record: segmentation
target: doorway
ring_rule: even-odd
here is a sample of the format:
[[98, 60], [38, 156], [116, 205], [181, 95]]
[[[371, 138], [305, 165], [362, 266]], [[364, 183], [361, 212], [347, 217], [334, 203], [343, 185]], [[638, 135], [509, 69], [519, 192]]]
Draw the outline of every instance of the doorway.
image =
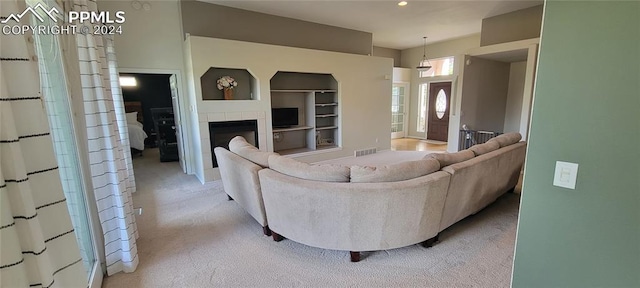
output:
[[427, 140], [433, 140], [447, 142], [448, 138], [449, 116], [451, 92], [451, 82], [441, 82], [437, 83], [430, 83], [429, 88], [429, 99], [427, 123]]
[[[137, 121], [143, 129], [147, 137], [143, 144], [144, 150], [153, 152], [149, 153], [142, 151], [139, 155], [151, 155], [158, 156], [160, 162], [179, 161], [182, 170], [186, 173], [183, 139], [178, 97], [177, 78], [175, 74], [159, 73], [120, 72], [121, 82], [123, 77], [133, 78], [133, 85], [121, 85], [127, 113], [137, 112]], [[134, 140], [133, 133], [138, 131], [131, 130], [136, 125], [129, 125], [130, 141]], [[140, 107], [136, 110], [129, 110], [129, 107]], [[157, 152], [151, 150], [158, 148]], [[134, 124], [136, 119], [133, 117]]]

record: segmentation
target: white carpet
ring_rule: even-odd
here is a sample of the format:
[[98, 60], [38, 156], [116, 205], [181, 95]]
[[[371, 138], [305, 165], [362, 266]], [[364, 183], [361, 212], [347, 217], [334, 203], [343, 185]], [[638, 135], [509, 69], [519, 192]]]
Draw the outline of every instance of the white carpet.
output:
[[507, 194], [483, 211], [456, 224], [441, 233], [439, 243], [428, 249], [417, 245], [385, 251], [364, 252], [360, 263], [350, 263], [348, 252], [313, 248], [287, 240], [275, 242], [269, 237], [263, 236], [261, 226], [233, 201], [228, 201], [219, 180], [202, 186], [195, 177], [182, 174], [177, 162], [160, 163], [156, 151], [147, 150], [142, 158], [133, 159], [139, 191], [134, 194], [134, 206], [144, 208], [144, 213], [137, 218], [140, 237], [137, 242], [140, 261], [138, 268], [134, 273], [120, 273], [105, 279], [102, 287], [279, 287], [284, 286], [307, 287], [387, 287], [391, 286], [448, 287], [509, 287], [519, 201], [519, 194]]

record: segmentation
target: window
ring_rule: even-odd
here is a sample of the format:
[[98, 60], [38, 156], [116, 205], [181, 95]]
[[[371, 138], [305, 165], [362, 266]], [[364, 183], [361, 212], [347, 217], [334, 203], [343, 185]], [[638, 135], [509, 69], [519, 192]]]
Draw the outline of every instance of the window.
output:
[[392, 116], [391, 132], [400, 132], [404, 131], [404, 107], [405, 87], [394, 84], [392, 88], [392, 104], [391, 108]]
[[441, 88], [437, 94], [435, 102], [435, 109], [436, 115], [438, 119], [442, 119], [444, 116], [446, 111], [447, 105], [447, 99], [445, 91]]
[[428, 89], [428, 84], [424, 83], [426, 84], [420, 84], [419, 87], [419, 104], [418, 108], [419, 110], [417, 120], [417, 132], [426, 132], [426, 119], [427, 111]]
[[419, 77], [427, 77], [442, 76], [453, 75], [454, 65], [454, 56], [447, 57], [434, 59], [429, 60], [432, 67], [432, 69], [425, 71], [421, 71]]
[[[35, 47], [38, 57], [40, 81], [45, 107], [49, 121], [53, 146], [58, 164], [58, 169], [68, 209], [86, 272], [89, 278], [92, 274], [92, 270], [98, 268], [99, 261], [96, 257], [93, 243], [89, 212], [87, 205], [85, 185], [79, 155], [74, 124], [71, 97], [68, 89], [59, 35], [55, 35], [40, 33], [34, 33]], [[54, 7], [60, 11], [64, 11], [51, 0], [27, 0], [27, 4], [33, 7], [40, 4], [49, 9]], [[36, 9], [41, 15], [43, 25], [51, 26], [55, 23], [45, 14], [44, 9]]]

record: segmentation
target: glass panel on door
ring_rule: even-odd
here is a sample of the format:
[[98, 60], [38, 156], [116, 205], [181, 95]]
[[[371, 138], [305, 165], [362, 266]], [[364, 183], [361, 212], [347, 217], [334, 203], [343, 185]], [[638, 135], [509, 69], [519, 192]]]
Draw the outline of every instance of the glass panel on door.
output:
[[391, 137], [393, 139], [405, 137], [405, 129], [406, 125], [405, 120], [405, 85], [394, 84], [392, 88], [392, 100], [391, 111], [392, 115], [391, 132], [392, 132]]

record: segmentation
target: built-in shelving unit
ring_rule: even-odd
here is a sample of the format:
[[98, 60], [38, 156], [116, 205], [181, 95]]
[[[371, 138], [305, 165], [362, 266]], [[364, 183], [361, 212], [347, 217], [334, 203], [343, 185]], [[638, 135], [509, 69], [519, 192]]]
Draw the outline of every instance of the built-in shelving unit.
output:
[[329, 74], [286, 72], [277, 72], [271, 80], [271, 108], [298, 108], [298, 126], [272, 129], [274, 151], [283, 155], [297, 154], [339, 147], [340, 126], [339, 117], [339, 100], [336, 80]]

